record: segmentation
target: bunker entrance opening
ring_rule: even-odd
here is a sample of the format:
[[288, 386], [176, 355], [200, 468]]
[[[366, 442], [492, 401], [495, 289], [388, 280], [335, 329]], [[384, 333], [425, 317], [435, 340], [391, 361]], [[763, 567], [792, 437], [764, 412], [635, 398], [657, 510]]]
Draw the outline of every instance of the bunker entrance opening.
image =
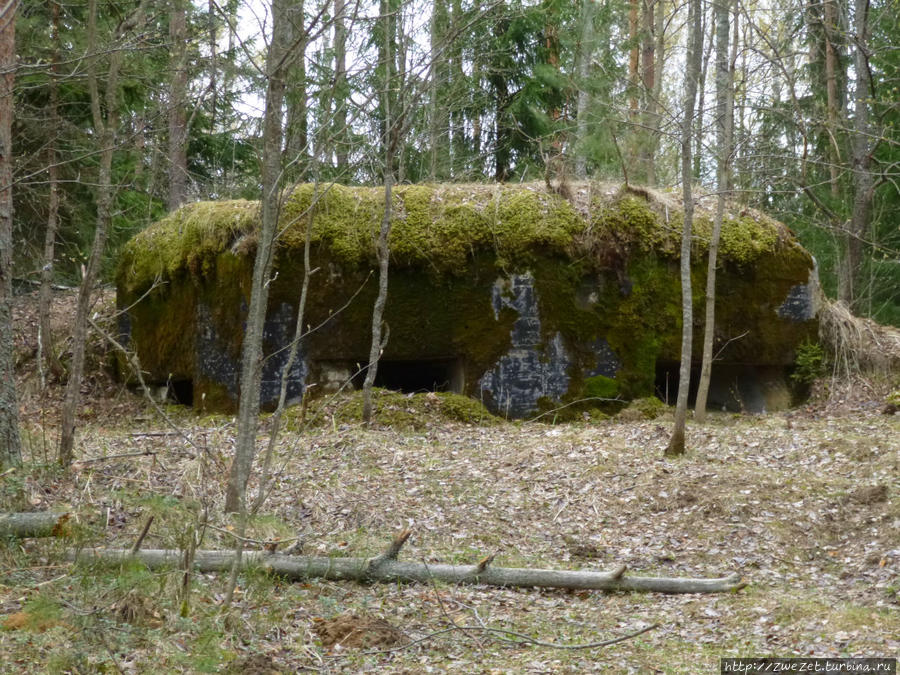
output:
[[[463, 393], [464, 387], [463, 367], [459, 359], [433, 359], [429, 360], [379, 360], [374, 386], [404, 393], [439, 392]], [[354, 387], [361, 388], [365, 378], [364, 370], [354, 377]]]
[[[785, 389], [783, 370], [777, 367], [770, 368], [736, 365], [714, 365], [712, 368], [706, 406], [708, 411], [721, 411], [755, 413], [765, 412], [768, 407], [767, 398], [772, 399], [772, 391]], [[656, 364], [655, 395], [669, 405], [676, 405], [679, 386], [679, 362], [661, 361]], [[688, 405], [694, 408], [700, 376], [700, 366], [692, 366]]]

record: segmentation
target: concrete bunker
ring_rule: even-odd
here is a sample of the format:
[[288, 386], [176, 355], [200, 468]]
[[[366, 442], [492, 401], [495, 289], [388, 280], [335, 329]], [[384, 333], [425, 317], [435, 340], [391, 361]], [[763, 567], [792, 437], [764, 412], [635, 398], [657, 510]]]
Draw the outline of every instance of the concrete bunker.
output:
[[[610, 185], [582, 184], [571, 203], [537, 185], [423, 185], [399, 187], [395, 196], [389, 295], [385, 316], [391, 335], [379, 366], [377, 385], [406, 392], [450, 391], [476, 397], [497, 413], [519, 418], [563, 404], [573, 411], [654, 394], [673, 401], [680, 346], [679, 205], [668, 195]], [[242, 328], [249, 298], [257, 206], [250, 201], [189, 204], [135, 237], [125, 248], [117, 272], [118, 304], [125, 309], [119, 332], [130, 342], [150, 382], [169, 383], [172, 398], [210, 411], [236, 408]], [[368, 353], [372, 306], [377, 289], [372, 241], [383, 212], [381, 189], [332, 186], [314, 199], [312, 186], [300, 186], [287, 198], [282, 215], [287, 226], [278, 244], [266, 323], [262, 405], [276, 401], [302, 282], [302, 247], [312, 211], [313, 268], [305, 324], [319, 327], [305, 338], [289, 378], [288, 398], [297, 401], [310, 386], [314, 393], [361, 384]], [[759, 213], [743, 209], [728, 216], [723, 227], [715, 341], [720, 348], [709, 407], [762, 411], [786, 405], [785, 375], [799, 343], [815, 339], [817, 284], [814, 261], [785, 227]], [[693, 272], [696, 305], [702, 303], [710, 213], [698, 210]]]

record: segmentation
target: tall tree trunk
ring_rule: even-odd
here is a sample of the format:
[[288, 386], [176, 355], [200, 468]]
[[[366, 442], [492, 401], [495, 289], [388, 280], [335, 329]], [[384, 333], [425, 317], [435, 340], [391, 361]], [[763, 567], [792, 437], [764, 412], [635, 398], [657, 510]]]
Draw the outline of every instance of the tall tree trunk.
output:
[[429, 85], [429, 144], [430, 148], [429, 165], [429, 178], [433, 181], [443, 181], [450, 175], [446, 161], [449, 156], [447, 140], [450, 132], [449, 111], [445, 89], [449, 80], [446, 53], [446, 39], [449, 29], [449, 16], [445, 0], [434, 0], [430, 24], [431, 78]]
[[[385, 345], [382, 333], [383, 316], [388, 294], [389, 251], [389, 238], [391, 229], [393, 172], [395, 136], [393, 113], [389, 91], [392, 86], [392, 50], [391, 40], [385, 40], [382, 53], [384, 85], [383, 107], [385, 136], [383, 140], [384, 156], [384, 213], [378, 237], [375, 242], [376, 254], [379, 265], [379, 289], [373, 309], [370, 354], [363, 389], [363, 406], [362, 417], [365, 424], [372, 424], [373, 404], [372, 392], [381, 354]], [[390, 19], [389, 14], [383, 14], [381, 19], [386, 25], [385, 33], [389, 33]]]
[[465, 122], [466, 108], [465, 101], [469, 94], [465, 81], [465, 76], [463, 64], [463, 46], [459, 33], [465, 21], [460, 0], [451, 0], [451, 33], [454, 37], [449, 45], [450, 56], [449, 63], [449, 73], [451, 86], [449, 100], [454, 103], [450, 110], [452, 158], [452, 177], [458, 181], [463, 179], [466, 173], [469, 153], [469, 146], [465, 134]]
[[[708, 66], [711, 57], [713, 41], [710, 39], [702, 56], [700, 69], [697, 95], [698, 99], [695, 103], [695, 117], [694, 121], [695, 147], [693, 157], [693, 176], [698, 182], [701, 178], [704, 139], [706, 135], [704, 126], [705, 108], [705, 97]], [[707, 24], [705, 7], [701, 7], [701, 36], [705, 37], [707, 30]]]
[[55, 352], [50, 319], [52, 295], [53, 268], [55, 261], [55, 245], [58, 228], [59, 200], [59, 170], [57, 164], [57, 146], [61, 129], [58, 98], [59, 92], [58, 78], [59, 72], [59, 29], [60, 7], [58, 2], [51, 2], [51, 40], [53, 49], [49, 86], [50, 141], [47, 150], [49, 193], [48, 198], [48, 211], [44, 242], [38, 312], [39, 316], [38, 361], [42, 389], [46, 383], [46, 371], [50, 371], [58, 376], [63, 373]]
[[839, 183], [840, 167], [842, 160], [838, 139], [840, 124], [839, 118], [840, 106], [838, 95], [838, 80], [839, 58], [836, 43], [836, 37], [838, 29], [838, 12], [835, 0], [824, 0], [823, 4], [824, 16], [824, 41], [826, 92], [826, 116], [828, 133], [830, 188], [832, 198], [836, 201], [840, 198], [840, 187]]
[[[88, 53], [94, 57], [89, 60], [87, 76], [93, 127], [99, 142], [99, 163], [96, 192], [96, 221], [94, 238], [87, 266], [79, 290], [72, 335], [72, 357], [67, 385], [61, 412], [61, 426], [58, 459], [61, 466], [68, 467], [73, 459], [76, 416], [79, 407], [84, 369], [88, 320], [94, 287], [98, 279], [112, 214], [113, 189], [112, 180], [112, 162], [116, 143], [120, 100], [119, 74], [126, 47], [117, 43], [109, 52], [109, 67], [105, 81], [105, 93], [102, 99], [99, 91], [97, 67], [98, 44], [97, 33], [97, 0], [88, 0]], [[126, 33], [143, 21], [144, 1], [131, 17], [121, 23], [114, 41], [119, 43]]]
[[291, 61], [293, 65], [289, 68], [289, 75], [285, 76], [285, 98], [287, 102], [288, 114], [286, 137], [286, 160], [291, 167], [290, 176], [299, 180], [305, 179], [310, 151], [309, 145], [308, 124], [309, 109], [307, 91], [307, 78], [305, 54], [307, 47], [303, 0], [296, 0], [285, 8], [286, 34], [285, 50], [289, 44], [296, 44], [297, 57]]
[[237, 437], [235, 451], [226, 492], [225, 511], [231, 513], [246, 513], [246, 488], [250, 475], [255, 454], [261, 389], [263, 333], [268, 300], [269, 285], [280, 206], [282, 169], [281, 165], [283, 134], [282, 112], [285, 96], [288, 49], [291, 34], [287, 18], [287, 0], [272, 0], [272, 35], [266, 59], [266, 77], [267, 83], [263, 127], [263, 149], [261, 179], [261, 222], [252, 277], [251, 295], [243, 340]]
[[692, 180], [692, 135], [695, 99], [700, 78], [703, 40], [701, 0], [689, 0], [689, 15], [688, 24], [689, 32], [686, 68], [686, 76], [681, 133], [681, 176], [683, 184], [684, 218], [682, 237], [680, 269], [682, 296], [682, 342], [678, 392], [672, 437], [665, 451], [665, 456], [677, 456], [685, 453], [685, 431], [691, 370], [693, 321], [691, 277], [691, 246], [693, 211]]
[[172, 212], [185, 202], [187, 187], [187, 80], [187, 56], [186, 0], [171, 0], [169, 31], [170, 43], [170, 89], [168, 105], [168, 139], [169, 185], [167, 208]]
[[630, 129], [625, 146], [626, 150], [625, 162], [629, 165], [623, 168], [624, 173], [631, 176], [632, 182], [643, 183], [644, 179], [639, 169], [635, 171], [642, 135], [639, 126], [640, 46], [639, 28], [640, 24], [640, 8], [641, 0], [629, 0], [628, 25], [630, 47], [629, 51], [628, 74], [628, 122]]
[[208, 34], [210, 93], [210, 108], [211, 130], [215, 134], [217, 117], [218, 97], [218, 69], [217, 32], [216, 19], [217, 15], [216, 4], [216, 0], [208, 0]]
[[591, 104], [589, 81], [594, 44], [594, 28], [595, 0], [582, 0], [581, 30], [578, 59], [578, 88], [576, 122], [575, 174], [578, 179], [582, 180], [587, 177], [587, 152], [586, 148], [589, 132], [588, 120]]
[[655, 23], [654, 16], [658, 0], [642, 0], [642, 39], [641, 52], [642, 108], [639, 153], [640, 172], [643, 182], [652, 185], [656, 182], [654, 136], [651, 131], [655, 124], [657, 106], [655, 97], [657, 73], [655, 69], [656, 65], [655, 52], [657, 43], [654, 36]]
[[336, 166], [338, 174], [344, 180], [350, 179], [348, 173], [349, 140], [347, 111], [351, 93], [348, 86], [346, 59], [347, 28], [346, 21], [346, 0], [334, 0], [334, 66], [335, 88], [335, 108], [333, 122], [333, 142], [335, 150]]
[[629, 0], [629, 40], [630, 44], [629, 55], [628, 81], [630, 89], [629, 100], [629, 109], [632, 121], [636, 121], [639, 107], [638, 91], [640, 78], [639, 69], [640, 50], [639, 29], [640, 0]]
[[9, 302], [12, 292], [11, 266], [12, 262], [13, 201], [12, 174], [12, 120], [14, 111], [13, 94], [16, 61], [15, 38], [15, 21], [19, 0], [9, 0], [0, 14], [0, 470], [21, 464], [21, 442], [19, 430], [19, 414], [15, 383], [15, 366], [11, 311]]
[[716, 30], [716, 151], [717, 173], [717, 201], [708, 254], [705, 306], [704, 338], [700, 377], [695, 407], [695, 419], [699, 422], [705, 421], [708, 390], [711, 376], [715, 328], [716, 272], [719, 243], [729, 182], [729, 168], [732, 140], [731, 124], [733, 104], [733, 91], [729, 47], [730, 31], [729, 20], [730, 8], [727, 0], [716, 0], [713, 6]]
[[666, 24], [663, 0], [656, 0], [656, 6], [654, 14], [654, 37], [656, 41], [655, 52], [655, 77], [651, 94], [652, 105], [649, 111], [649, 128], [647, 132], [650, 137], [650, 151], [653, 161], [650, 168], [651, 172], [648, 176], [648, 184], [656, 186], [659, 182], [655, 159], [659, 147], [661, 123], [661, 116], [659, 112], [662, 93], [662, 85], [665, 62], [665, 28]]
[[881, 136], [872, 133], [870, 121], [869, 104], [872, 94], [871, 71], [868, 60], [868, 47], [870, 35], [869, 16], [869, 0], [855, 0], [855, 30], [854, 65], [856, 86], [854, 101], [853, 137], [851, 151], [851, 160], [854, 192], [853, 199], [853, 209], [845, 239], [846, 255], [841, 269], [840, 298], [851, 308], [858, 308], [863, 298], [862, 280], [863, 242], [871, 223], [874, 188], [875, 184], [872, 169], [873, 148], [870, 138]]

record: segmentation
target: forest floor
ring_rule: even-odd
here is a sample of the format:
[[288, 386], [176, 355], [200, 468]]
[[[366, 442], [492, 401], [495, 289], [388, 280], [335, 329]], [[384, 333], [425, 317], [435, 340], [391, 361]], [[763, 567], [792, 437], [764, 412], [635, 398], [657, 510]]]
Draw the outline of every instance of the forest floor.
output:
[[[314, 580], [294, 584], [251, 569], [240, 576], [233, 612], [221, 611], [227, 575], [194, 574], [185, 593], [181, 571], [149, 571], [140, 565], [70, 564], [65, 554], [77, 546], [131, 547], [150, 514], [155, 517], [142, 548], [185, 548], [204, 512], [209, 516], [200, 549], [233, 547], [234, 522], [221, 511], [235, 432], [234, 419], [166, 405], [167, 423], [152, 405], [102, 373], [103, 349], [97, 341], [78, 432], [77, 462], [68, 473], [54, 467], [60, 386], [40, 390], [30, 364], [31, 305], [17, 307], [17, 342], [21, 347], [25, 467], [0, 476], [0, 510], [60, 510], [72, 513], [73, 533], [68, 539], [0, 540], [0, 673], [338, 672], [583, 673], [718, 673], [721, 656], [897, 656], [900, 652], [900, 416], [881, 414], [881, 391], [863, 382], [824, 385], [809, 405], [784, 413], [754, 416], [720, 413], [703, 424], [689, 423], [687, 456], [675, 460], [662, 458], [672, 422], [670, 413], [653, 420], [563, 424], [516, 423], [466, 424], [450, 420], [424, 395], [391, 399], [392, 408], [408, 406], [407, 425], [367, 429], [345, 418], [282, 434], [275, 447], [275, 481], [247, 536], [258, 543], [279, 539], [310, 555], [365, 556], [379, 554], [402, 527], [414, 530], [400, 557], [411, 562], [470, 564], [496, 553], [495, 565], [565, 569], [609, 569], [624, 563], [632, 575], [717, 578], [738, 571], [749, 585], [736, 593], [700, 595], [494, 588], [482, 586], [353, 583]], [[657, 628], [604, 649], [567, 648], [626, 635], [656, 623]], [[509, 630], [555, 646], [538, 645], [484, 628]], [[259, 448], [264, 451], [269, 420], [265, 418]]]

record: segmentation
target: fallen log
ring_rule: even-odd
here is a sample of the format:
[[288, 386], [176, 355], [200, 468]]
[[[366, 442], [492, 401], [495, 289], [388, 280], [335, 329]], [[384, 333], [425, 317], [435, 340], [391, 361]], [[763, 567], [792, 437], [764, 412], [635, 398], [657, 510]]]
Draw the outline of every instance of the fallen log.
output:
[[[364, 583], [410, 581], [429, 583], [435, 580], [453, 584], [477, 584], [514, 587], [540, 587], [587, 590], [659, 592], [672, 594], [683, 593], [713, 593], [738, 591], [746, 585], [738, 574], [722, 578], [678, 578], [625, 576], [625, 565], [609, 571], [572, 571], [540, 569], [492, 567], [493, 555], [474, 565], [457, 565], [402, 562], [395, 558], [409, 534], [408, 530], [397, 537], [385, 553], [374, 558], [297, 556], [277, 554], [264, 551], [243, 552], [242, 566], [257, 566], [263, 570], [293, 580], [315, 578], [356, 581]], [[132, 556], [130, 550], [93, 548], [80, 551], [73, 557], [79, 561], [102, 561], [117, 562], [127, 559], [139, 560], [151, 569], [180, 566], [184, 554], [177, 550], [143, 550]], [[197, 550], [194, 556], [194, 567], [202, 572], [229, 571], [234, 561], [234, 551]]]
[[0, 513], [0, 537], [15, 537], [19, 538], [32, 537], [48, 537], [67, 536], [69, 532], [68, 523], [69, 513], [39, 512], [25, 512], [23, 513]]

